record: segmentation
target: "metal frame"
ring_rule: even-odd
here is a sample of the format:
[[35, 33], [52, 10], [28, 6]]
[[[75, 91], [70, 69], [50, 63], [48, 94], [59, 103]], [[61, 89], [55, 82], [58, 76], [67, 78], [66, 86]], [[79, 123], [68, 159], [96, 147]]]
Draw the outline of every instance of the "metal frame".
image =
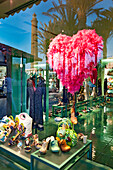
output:
[[[30, 159], [26, 157], [21, 154], [18, 153], [12, 149], [3, 145], [4, 144], [0, 144], [0, 151], [2, 151], [7, 154], [11, 156], [11, 160], [12, 160], [18, 163], [23, 166], [23, 164], [28, 165], [26, 166], [30, 168], [31, 160]], [[17, 161], [15, 161], [15, 158], [19, 160]]]
[[57, 109], [61, 109], [61, 117], [65, 116], [64, 115], [63, 114], [63, 109], [65, 109], [65, 115], [66, 117], [67, 115], [66, 110], [67, 112], [67, 110], [65, 105], [61, 106], [56, 105], [52, 105], [52, 112], [53, 116], [54, 114], [55, 107]]
[[[91, 160], [92, 160], [92, 142], [91, 140], [87, 140], [87, 143], [85, 144], [73, 154], [67, 159], [63, 162], [62, 163], [61, 165], [58, 165], [52, 162], [37, 155], [37, 153], [40, 151], [37, 151], [31, 154], [31, 170], [34, 170], [34, 161], [35, 159], [40, 162], [44, 163], [44, 164], [49, 166], [50, 167], [54, 169], [69, 169], [73, 166], [86, 154], [87, 154], [87, 158]], [[70, 161], [71, 161], [74, 160], [71, 164]]]

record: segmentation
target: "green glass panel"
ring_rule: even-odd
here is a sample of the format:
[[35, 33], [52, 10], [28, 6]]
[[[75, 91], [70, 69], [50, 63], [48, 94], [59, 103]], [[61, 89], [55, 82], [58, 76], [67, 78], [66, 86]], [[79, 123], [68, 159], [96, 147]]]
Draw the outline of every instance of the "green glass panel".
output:
[[21, 58], [16, 57], [12, 57], [12, 114], [15, 118], [15, 115], [20, 113], [21, 111], [21, 70], [20, 66], [21, 62]]
[[26, 98], [27, 84], [27, 76], [25, 70], [26, 58], [21, 59], [23, 60], [22, 71], [22, 112], [25, 112], [26, 110]]

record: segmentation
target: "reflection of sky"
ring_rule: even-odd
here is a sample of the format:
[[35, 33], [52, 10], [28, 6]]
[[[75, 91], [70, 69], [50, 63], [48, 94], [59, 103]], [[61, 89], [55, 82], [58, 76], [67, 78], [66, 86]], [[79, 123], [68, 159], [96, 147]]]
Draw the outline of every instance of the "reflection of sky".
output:
[[[113, 4], [112, 0], [105, 0], [96, 5], [95, 6], [94, 8], [97, 9], [95, 8], [100, 8], [109, 9], [109, 7], [113, 6]], [[91, 14], [93, 15], [88, 16], [87, 20], [87, 24], [91, 26], [91, 21], [94, 21], [95, 20], [97, 16], [95, 14]]]
[[[46, 22], [46, 24], [49, 20], [49, 17], [43, 16], [42, 13], [43, 12], [48, 10], [52, 5], [51, 2], [54, 0], [49, 0], [46, 2], [42, 2], [37, 6], [35, 5], [30, 9], [27, 8], [26, 11], [21, 11], [21, 12], [17, 14], [17, 13], [13, 16], [9, 16], [8, 18], [4, 19], [0, 19], [0, 42], [14, 47], [30, 53], [31, 51], [31, 22], [33, 13], [35, 12], [37, 16], [38, 22], [38, 26], [40, 26], [40, 22]], [[101, 2], [100, 5], [95, 6], [97, 7], [101, 7], [108, 8], [109, 6], [113, 6], [113, 4], [112, 0], [104, 0], [104, 2]], [[112, 41], [113, 43], [112, 39], [108, 39], [108, 56], [112, 56], [113, 54]], [[92, 22], [95, 18], [95, 15], [91, 15], [93, 16], [88, 17], [87, 22], [88, 25], [90, 25], [92, 19]], [[56, 0], [54, 2], [58, 3], [56, 1]]]
[[13, 16], [9, 16], [8, 18], [4, 19], [0, 19], [0, 42], [14, 47], [30, 53], [31, 51], [31, 22], [33, 13], [35, 12], [37, 16], [38, 21], [41, 22], [47, 22], [47, 17], [43, 16], [42, 13], [44, 11], [50, 8], [51, 0], [48, 1], [50, 2], [42, 2], [37, 6], [34, 4], [32, 8], [30, 9], [27, 8], [26, 11], [21, 11], [21, 12], [17, 14], [17, 13]]

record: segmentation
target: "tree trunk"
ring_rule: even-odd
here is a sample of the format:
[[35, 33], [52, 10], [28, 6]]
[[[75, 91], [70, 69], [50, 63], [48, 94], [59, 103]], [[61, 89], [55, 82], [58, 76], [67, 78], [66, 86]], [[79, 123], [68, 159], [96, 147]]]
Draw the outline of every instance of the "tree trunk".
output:
[[86, 14], [82, 12], [81, 11], [80, 9], [78, 12], [78, 30], [81, 30], [86, 28]]
[[103, 59], [106, 59], [107, 57], [107, 44], [106, 46], [107, 42], [107, 38], [106, 41], [104, 38], [104, 42], [103, 53]]

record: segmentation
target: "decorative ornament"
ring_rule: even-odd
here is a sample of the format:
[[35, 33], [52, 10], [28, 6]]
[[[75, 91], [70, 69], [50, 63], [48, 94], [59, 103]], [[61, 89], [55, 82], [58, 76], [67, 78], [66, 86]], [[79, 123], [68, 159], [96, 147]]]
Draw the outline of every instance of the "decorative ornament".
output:
[[100, 55], [100, 51], [102, 50], [103, 46], [103, 44], [102, 37], [97, 34], [96, 34], [95, 30], [87, 30], [83, 29], [85, 30], [81, 30], [76, 34], [71, 37], [69, 36], [60, 34], [53, 39], [49, 46], [48, 52], [47, 53], [48, 61], [47, 61], [50, 65], [51, 68], [56, 72], [58, 77], [61, 81], [62, 85], [65, 86], [72, 95], [74, 95], [74, 93], [78, 91], [83, 84], [84, 79], [89, 77], [91, 74], [92, 69], [97, 66], [97, 60]]

